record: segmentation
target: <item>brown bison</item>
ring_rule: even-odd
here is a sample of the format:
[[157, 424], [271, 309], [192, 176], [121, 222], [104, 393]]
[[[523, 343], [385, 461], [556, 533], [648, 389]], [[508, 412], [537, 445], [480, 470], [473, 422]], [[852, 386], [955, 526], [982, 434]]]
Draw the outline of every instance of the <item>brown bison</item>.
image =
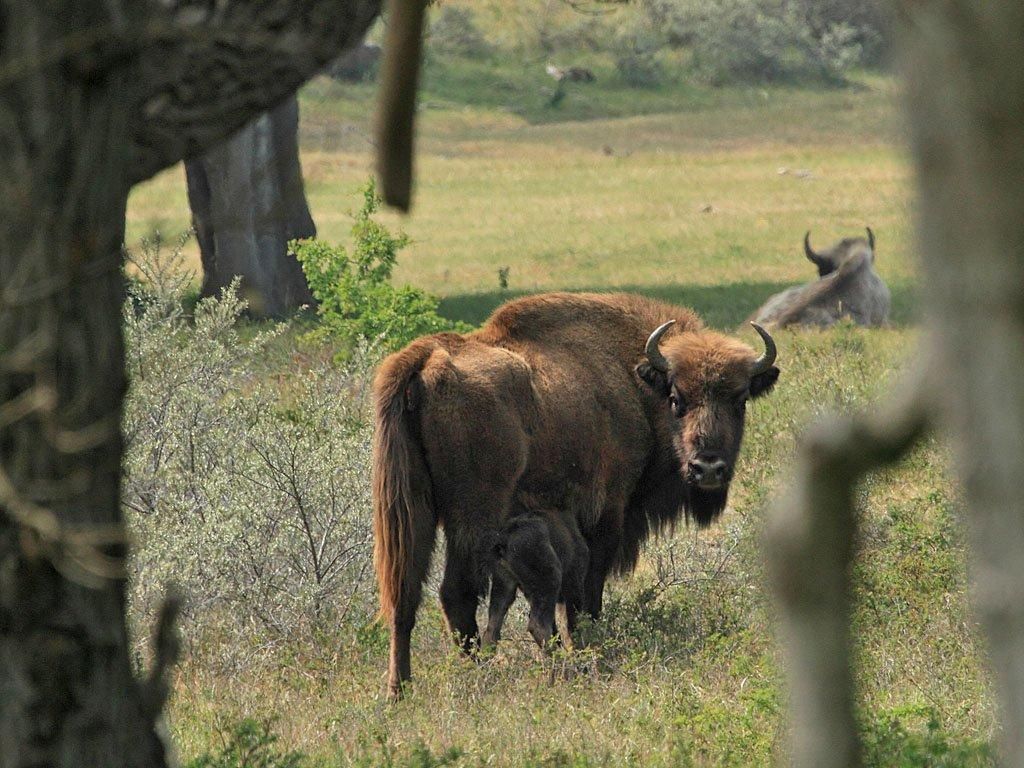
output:
[[766, 351], [759, 356], [743, 342], [708, 330], [691, 310], [635, 296], [555, 293], [520, 299], [501, 306], [481, 329], [467, 335], [444, 333], [418, 339], [381, 363], [374, 385], [376, 427], [373, 462], [375, 560], [382, 610], [392, 626], [388, 691], [396, 697], [410, 674], [410, 638], [438, 527], [444, 527], [447, 557], [439, 595], [449, 628], [466, 651], [476, 646], [478, 603], [494, 570], [503, 532], [514, 513], [553, 509], [582, 532], [588, 552], [580, 605], [567, 606], [567, 616], [580, 607], [596, 618], [601, 612], [604, 583], [611, 572], [631, 572], [646, 538], [684, 516], [703, 528], [723, 511], [743, 433], [746, 402], [770, 392], [779, 374], [774, 341], [759, 327]]
[[867, 238], [845, 238], [826, 252], [817, 252], [810, 246], [810, 231], [804, 237], [804, 254], [818, 268], [819, 280], [788, 289], [769, 298], [761, 308], [750, 317], [752, 321], [769, 326], [780, 327], [799, 325], [831, 326], [843, 317], [848, 317], [861, 326], [883, 326], [888, 320], [891, 302], [889, 289], [874, 270], [875, 240], [873, 231], [867, 227]]

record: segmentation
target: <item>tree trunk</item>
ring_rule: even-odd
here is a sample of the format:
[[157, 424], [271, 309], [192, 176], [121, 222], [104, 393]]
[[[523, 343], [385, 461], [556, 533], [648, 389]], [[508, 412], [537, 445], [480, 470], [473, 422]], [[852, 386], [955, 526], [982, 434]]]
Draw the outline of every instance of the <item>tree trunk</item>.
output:
[[939, 340], [937, 366], [941, 413], [954, 438], [955, 466], [964, 481], [972, 546], [975, 608], [987, 634], [1001, 710], [1003, 751], [1007, 765], [1024, 765], [1024, 471], [1024, 142], [1024, 4], [1018, 2], [974, 2], [970, 0], [931, 0], [906, 4], [902, 53], [907, 79], [914, 154], [918, 171], [921, 219], [922, 285], [928, 320]]
[[[129, 661], [121, 572], [125, 550], [119, 505], [121, 400], [125, 389], [120, 313], [123, 297], [121, 258], [130, 159], [128, 155], [130, 113], [123, 95], [132, 91], [132, 71], [127, 68], [97, 80], [78, 77], [71, 67], [48, 66], [15, 85], [6, 82], [0, 93], [0, 380], [0, 766], [154, 766], [166, 762], [146, 688], [135, 679]], [[58, 14], [25, 2], [6, 7], [3, 64], [42, 56], [41, 42], [56, 38]], [[61, 14], [84, 17], [87, 12], [64, 9]]]
[[[860, 765], [860, 744], [854, 725], [849, 649], [849, 533], [855, 524], [850, 489], [865, 471], [897, 460], [930, 423], [948, 428], [956, 450], [955, 467], [964, 482], [973, 563], [974, 605], [987, 635], [1000, 706], [1002, 758], [1007, 765], [1024, 765], [1024, 522], [1024, 248], [1024, 36], [1024, 4], [1017, 2], [977, 3], [972, 0], [904, 0], [899, 50], [907, 77], [907, 97], [920, 198], [920, 239], [927, 332], [921, 376], [875, 417], [820, 426], [800, 453], [795, 489], [776, 509], [770, 528], [769, 560], [783, 613], [794, 715], [793, 759], [797, 765], [850, 767]], [[822, 680], [839, 680], [840, 696], [824, 695]]]
[[279, 317], [314, 301], [297, 260], [287, 251], [288, 240], [315, 236], [316, 232], [305, 196], [298, 151], [298, 103], [294, 95], [273, 110], [261, 116], [226, 141], [185, 164], [188, 195], [201, 252], [203, 271], [202, 296], [216, 295], [237, 276], [241, 278], [240, 290], [253, 315]]
[[257, 6], [238, 0], [206, 4], [160, 0], [0, 0], [0, 767], [158, 767], [169, 763], [159, 722], [170, 652], [168, 621], [162, 621], [157, 662], [148, 680], [137, 679], [130, 663], [125, 617], [124, 558], [128, 552], [119, 501], [122, 445], [120, 429], [125, 381], [121, 328], [123, 285], [121, 251], [129, 186], [190, 153], [202, 151], [277, 103], [361, 36], [378, 11], [377, 0], [268, 0]]

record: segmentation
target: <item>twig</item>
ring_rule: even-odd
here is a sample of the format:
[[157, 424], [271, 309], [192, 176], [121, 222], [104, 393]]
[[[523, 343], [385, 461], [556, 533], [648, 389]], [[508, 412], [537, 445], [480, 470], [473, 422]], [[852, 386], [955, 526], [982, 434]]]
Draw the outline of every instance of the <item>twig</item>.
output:
[[387, 203], [403, 211], [409, 211], [411, 200], [414, 126], [425, 8], [425, 0], [389, 0], [387, 4], [388, 22], [379, 89], [381, 97], [377, 120], [378, 165], [382, 196]]
[[866, 473], [893, 463], [906, 454], [930, 427], [929, 365], [926, 358], [896, 390], [893, 400], [872, 415], [827, 419], [810, 428], [798, 453], [794, 482], [788, 494], [777, 505], [769, 523], [766, 545], [768, 566], [780, 605], [789, 676], [793, 726], [792, 764], [809, 768], [850, 768], [861, 765], [861, 747], [854, 718], [854, 687], [850, 661], [850, 575], [857, 524], [854, 506], [854, 487]]

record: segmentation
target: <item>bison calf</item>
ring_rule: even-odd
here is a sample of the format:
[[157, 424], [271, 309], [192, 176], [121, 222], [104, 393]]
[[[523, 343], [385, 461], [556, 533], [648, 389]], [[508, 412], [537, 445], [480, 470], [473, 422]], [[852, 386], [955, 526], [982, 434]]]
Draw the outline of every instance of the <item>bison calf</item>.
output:
[[555, 624], [555, 604], [564, 604], [566, 616], [566, 632], [570, 637], [575, 629], [575, 613], [582, 602], [583, 586], [589, 551], [575, 520], [551, 510], [544, 512], [521, 512], [510, 518], [495, 548], [496, 559], [492, 571], [488, 623], [482, 637], [482, 644], [487, 647], [496, 644], [506, 615], [515, 598], [517, 589], [522, 591], [530, 606], [528, 630], [542, 649], [558, 633]]

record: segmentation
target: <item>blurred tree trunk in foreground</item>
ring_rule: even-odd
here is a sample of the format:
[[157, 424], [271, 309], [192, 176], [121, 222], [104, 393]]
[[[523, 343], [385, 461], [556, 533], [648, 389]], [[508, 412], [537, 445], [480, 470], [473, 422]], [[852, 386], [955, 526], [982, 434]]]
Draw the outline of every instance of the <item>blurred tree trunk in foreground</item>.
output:
[[169, 763], [159, 721], [173, 649], [170, 609], [160, 624], [151, 674], [138, 680], [129, 661], [123, 576], [127, 545], [119, 503], [122, 400], [126, 384], [121, 333], [123, 286], [121, 249], [129, 187], [164, 167], [209, 148], [279, 102], [361, 36], [378, 11], [378, 0], [270, 0], [258, 4], [227, 0], [215, 4], [165, 0], [0, 0], [0, 766], [153, 767]]
[[902, 38], [898, 41], [908, 85], [907, 95], [920, 198], [921, 283], [928, 328], [919, 367], [882, 412], [867, 418], [834, 420], [811, 431], [801, 450], [793, 492], [780, 503], [769, 528], [769, 562], [781, 603], [793, 701], [794, 763], [817, 768], [860, 765], [860, 746], [854, 726], [849, 637], [851, 539], [856, 529], [851, 489], [865, 472], [900, 458], [931, 423], [950, 432], [955, 448], [955, 467], [964, 482], [973, 561], [974, 606], [987, 635], [1000, 706], [1003, 760], [1009, 765], [1024, 765], [1024, 379], [1024, 131], [1024, 3], [977, 3], [970, 0], [907, 0], [901, 8]]
[[294, 95], [202, 155], [185, 161], [189, 203], [201, 253], [203, 269], [202, 296], [216, 295], [237, 276], [241, 277], [240, 294], [248, 301], [250, 313], [260, 316], [279, 317], [314, 301], [298, 261], [288, 252], [287, 244], [290, 239], [315, 237], [316, 231], [306, 200], [298, 150], [298, 102]]

